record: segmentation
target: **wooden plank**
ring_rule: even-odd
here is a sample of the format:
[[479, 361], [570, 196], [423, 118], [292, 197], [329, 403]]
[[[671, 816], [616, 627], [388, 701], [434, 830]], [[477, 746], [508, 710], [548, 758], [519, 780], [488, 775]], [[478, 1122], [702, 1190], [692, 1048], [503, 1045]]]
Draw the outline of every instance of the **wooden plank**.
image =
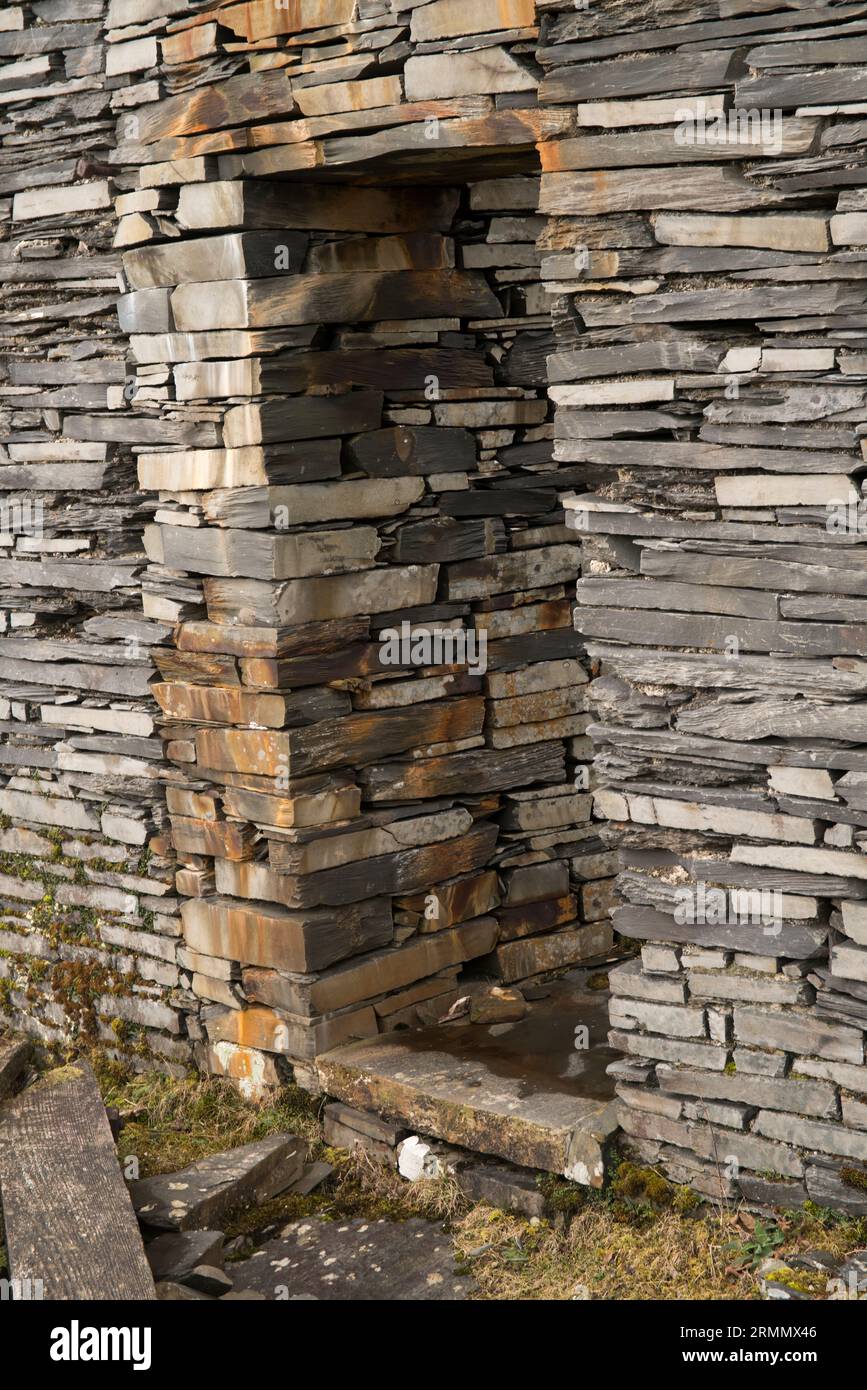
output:
[[0, 1178], [11, 1278], [41, 1280], [47, 1300], [100, 1301], [154, 1300], [155, 1290], [129, 1194], [124, 1183], [104, 1105], [89, 1065], [81, 1062], [49, 1073], [0, 1110]]

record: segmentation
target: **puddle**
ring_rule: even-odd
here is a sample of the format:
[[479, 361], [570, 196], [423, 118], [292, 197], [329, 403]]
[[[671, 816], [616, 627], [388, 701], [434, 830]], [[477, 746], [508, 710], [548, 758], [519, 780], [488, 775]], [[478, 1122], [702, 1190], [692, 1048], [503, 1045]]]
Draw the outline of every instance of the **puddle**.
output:
[[[614, 1080], [606, 1074], [607, 1065], [621, 1055], [608, 1046], [608, 992], [589, 992], [580, 984], [558, 980], [550, 985], [550, 997], [534, 1002], [526, 1019], [508, 1026], [456, 1023], [400, 1032], [400, 1046], [420, 1055], [433, 1052], [485, 1067], [492, 1075], [522, 1082], [519, 1094], [522, 1099], [542, 1091], [602, 1100], [614, 1098]], [[575, 1031], [583, 1026], [588, 1030], [589, 1047], [581, 1048]]]

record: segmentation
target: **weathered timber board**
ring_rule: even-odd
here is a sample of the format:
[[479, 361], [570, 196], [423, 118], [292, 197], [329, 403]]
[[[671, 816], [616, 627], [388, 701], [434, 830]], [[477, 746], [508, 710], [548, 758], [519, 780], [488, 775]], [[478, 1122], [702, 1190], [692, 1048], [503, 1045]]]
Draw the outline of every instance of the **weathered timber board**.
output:
[[0, 1180], [11, 1275], [15, 1279], [42, 1280], [46, 1300], [122, 1301], [155, 1299], [154, 1285], [131, 1202], [119, 1165], [106, 1112], [94, 1076], [85, 1062], [52, 1072], [0, 1110]]

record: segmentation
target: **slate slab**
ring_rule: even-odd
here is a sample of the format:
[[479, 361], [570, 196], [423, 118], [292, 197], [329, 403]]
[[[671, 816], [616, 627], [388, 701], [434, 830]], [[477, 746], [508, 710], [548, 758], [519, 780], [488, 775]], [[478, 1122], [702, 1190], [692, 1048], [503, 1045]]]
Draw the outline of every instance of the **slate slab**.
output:
[[867, 1216], [867, 1166], [857, 1163], [833, 1163], [823, 1160], [823, 1156], [817, 1155], [806, 1167], [806, 1184], [809, 1197], [818, 1205], [829, 1207], [853, 1217]]
[[535, 1217], [542, 1218], [545, 1214], [545, 1198], [538, 1184], [538, 1175], [531, 1170], [521, 1170], [498, 1164], [479, 1164], [457, 1171], [456, 1180], [464, 1195], [476, 1202], [483, 1202], [500, 1209], [517, 1211], [530, 1218]]
[[130, 1184], [132, 1201], [140, 1221], [147, 1226], [167, 1230], [184, 1231], [212, 1226], [237, 1207], [268, 1201], [296, 1182], [303, 1172], [307, 1147], [304, 1140], [283, 1133], [229, 1151], [206, 1157], [181, 1172], [137, 1180]]
[[279, 1238], [269, 1242], [248, 1260], [232, 1265], [235, 1293], [251, 1289], [279, 1302], [300, 1297], [337, 1301], [458, 1301], [467, 1299], [475, 1285], [469, 1277], [455, 1273], [457, 1260], [451, 1240], [440, 1225], [415, 1218], [405, 1222], [355, 1220], [343, 1223], [304, 1219], [286, 1225]]
[[146, 1255], [156, 1282], [182, 1282], [193, 1269], [200, 1265], [221, 1265], [224, 1240], [223, 1232], [206, 1230], [196, 1231], [168, 1232], [157, 1237], [146, 1246]]
[[608, 1143], [617, 1129], [613, 1081], [605, 1069], [618, 1055], [608, 1044], [607, 996], [588, 989], [584, 972], [574, 971], [566, 979], [550, 982], [548, 998], [539, 1002], [522, 1022], [486, 1025], [461, 1022], [390, 1034], [338, 1048], [317, 1058], [317, 1067], [324, 1090], [348, 1104], [396, 1120], [426, 1136], [505, 1159], [521, 1167], [549, 1170], [596, 1188], [602, 1185]]

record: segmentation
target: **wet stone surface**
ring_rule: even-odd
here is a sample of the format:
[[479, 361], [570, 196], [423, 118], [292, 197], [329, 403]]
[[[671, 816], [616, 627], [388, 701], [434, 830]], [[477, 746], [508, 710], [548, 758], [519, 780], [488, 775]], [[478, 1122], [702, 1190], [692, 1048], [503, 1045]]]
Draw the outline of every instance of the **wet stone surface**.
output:
[[581, 1183], [601, 1186], [608, 1141], [616, 1129], [613, 1080], [606, 1068], [619, 1055], [608, 1046], [607, 992], [588, 986], [586, 972], [575, 971], [566, 979], [549, 982], [525, 1018], [515, 1023], [473, 1024], [466, 1020], [408, 1032], [394, 1032], [336, 1049], [316, 1061], [323, 1090], [358, 1110], [373, 1111], [422, 1134], [469, 1150], [502, 1158], [521, 1167], [559, 1173]]

